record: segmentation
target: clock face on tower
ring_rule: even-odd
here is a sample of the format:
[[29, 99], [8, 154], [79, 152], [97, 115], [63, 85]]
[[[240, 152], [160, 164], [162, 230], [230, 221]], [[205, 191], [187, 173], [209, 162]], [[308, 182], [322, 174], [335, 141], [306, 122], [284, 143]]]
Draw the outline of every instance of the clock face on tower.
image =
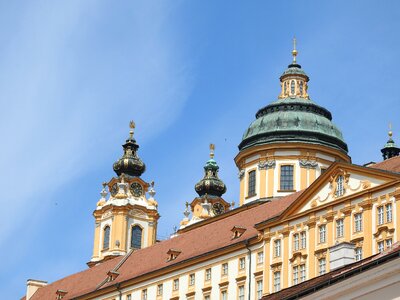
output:
[[131, 194], [132, 193], [134, 197], [139, 197], [143, 194], [143, 190], [142, 186], [139, 183], [135, 182], [130, 185]]
[[116, 183], [111, 187], [111, 188], [110, 192], [112, 196], [115, 196], [116, 195], [118, 191], [118, 187]]
[[221, 203], [217, 202], [213, 204], [212, 209], [215, 215], [219, 215], [225, 212], [225, 208], [224, 207]]

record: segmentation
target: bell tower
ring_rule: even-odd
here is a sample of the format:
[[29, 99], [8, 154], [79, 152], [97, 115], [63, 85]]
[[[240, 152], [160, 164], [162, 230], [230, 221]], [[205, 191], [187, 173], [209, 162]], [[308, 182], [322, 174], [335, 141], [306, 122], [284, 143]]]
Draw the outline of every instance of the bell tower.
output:
[[[226, 191], [226, 187], [223, 181], [218, 176], [219, 167], [217, 163], [214, 159], [215, 144], [210, 144], [210, 158], [206, 163], [204, 167], [204, 176], [195, 186], [195, 191], [199, 194], [190, 204], [186, 201], [186, 209], [184, 213], [185, 217], [180, 224], [180, 230], [197, 222], [219, 215], [229, 210], [233, 206], [222, 198], [222, 196]], [[192, 217], [190, 219], [189, 217], [191, 213]]]
[[130, 251], [147, 247], [156, 243], [157, 223], [159, 216], [157, 209], [158, 204], [154, 198], [155, 194], [154, 186], [154, 182], [148, 183], [141, 178], [145, 170], [145, 165], [139, 157], [137, 153], [139, 146], [133, 137], [135, 125], [131, 120], [129, 136], [123, 147], [124, 155], [114, 163], [113, 168], [117, 176], [112, 178], [109, 182], [103, 183], [103, 188], [100, 194], [101, 197], [93, 214], [95, 221], [95, 228], [93, 254], [91, 259], [88, 265], [91, 266], [115, 256], [123, 255]]

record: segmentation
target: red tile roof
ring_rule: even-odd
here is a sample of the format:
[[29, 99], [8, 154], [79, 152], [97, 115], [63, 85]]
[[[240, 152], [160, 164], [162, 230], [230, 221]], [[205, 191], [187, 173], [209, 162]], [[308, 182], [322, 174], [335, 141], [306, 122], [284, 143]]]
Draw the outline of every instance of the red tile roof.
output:
[[[284, 300], [299, 299], [311, 294], [331, 285], [347, 279], [354, 274], [354, 275], [359, 274], [363, 271], [370, 270], [366, 266], [370, 264], [372, 268], [376, 266], [378, 261], [383, 263], [394, 257], [399, 257], [400, 251], [400, 242], [396, 242], [392, 247], [392, 248], [383, 252], [354, 263], [348, 265], [325, 274], [311, 279], [304, 282], [263, 297], [262, 300]], [[392, 254], [398, 254], [395, 256]], [[385, 258], [389, 259], [385, 260]]]
[[374, 164], [370, 166], [369, 167], [383, 170], [400, 173], [400, 156], [396, 156], [389, 159], [383, 161], [379, 163]]
[[[227, 212], [227, 217], [218, 219], [210, 223], [205, 221], [204, 225], [195, 227], [191, 231], [184, 232], [173, 238], [161, 242], [149, 247], [133, 252], [119, 268], [115, 268], [124, 257], [118, 257], [100, 264], [91, 268], [64, 278], [38, 290], [31, 299], [36, 300], [54, 299], [58, 289], [65, 290], [69, 293], [62, 299], [65, 300], [92, 292], [124, 281], [137, 278], [138, 279], [143, 275], [158, 271], [182, 263], [211, 252], [220, 250], [240, 243], [244, 244], [249, 238], [256, 237], [258, 233], [254, 226], [255, 224], [272, 217], [279, 215], [301, 195], [302, 191], [258, 205], [244, 206], [236, 209], [237, 213], [230, 215]], [[239, 238], [233, 239], [231, 229], [235, 226], [240, 226], [247, 229]], [[120, 275], [114, 280], [101, 285], [107, 277], [107, 273], [111, 270], [117, 271]], [[170, 249], [176, 249], [182, 252], [176, 258], [172, 261], [167, 261], [167, 253]]]

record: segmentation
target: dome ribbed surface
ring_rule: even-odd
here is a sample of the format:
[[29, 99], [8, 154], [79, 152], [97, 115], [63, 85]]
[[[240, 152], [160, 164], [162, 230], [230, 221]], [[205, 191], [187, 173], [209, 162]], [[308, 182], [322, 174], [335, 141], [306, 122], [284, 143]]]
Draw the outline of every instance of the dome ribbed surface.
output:
[[300, 142], [324, 145], [347, 153], [348, 149], [341, 132], [332, 121], [331, 113], [327, 110], [308, 99], [300, 98], [285, 98], [274, 102], [258, 111], [256, 115], [256, 120], [252, 122], [244, 134], [241, 142], [239, 146], [239, 151], [256, 145], [283, 142]]

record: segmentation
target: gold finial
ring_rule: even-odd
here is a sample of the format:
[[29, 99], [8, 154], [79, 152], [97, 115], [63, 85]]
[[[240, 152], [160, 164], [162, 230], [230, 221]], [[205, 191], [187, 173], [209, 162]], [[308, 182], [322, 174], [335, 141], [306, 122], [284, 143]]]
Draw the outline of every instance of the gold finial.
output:
[[388, 134], [391, 139], [393, 135], [392, 128], [392, 124], [390, 121], [389, 126], [389, 130]]
[[293, 63], [296, 63], [296, 57], [298, 53], [296, 49], [296, 39], [294, 36], [293, 41], [293, 48], [292, 52], [293, 58]]
[[129, 124], [130, 129], [129, 136], [130, 134], [130, 139], [134, 138], [133, 137], [135, 127], [135, 123], [132, 119]]
[[215, 146], [214, 144], [210, 144], [210, 148], [209, 146], [210, 150], [210, 158], [213, 159], [214, 158], [214, 154]]

